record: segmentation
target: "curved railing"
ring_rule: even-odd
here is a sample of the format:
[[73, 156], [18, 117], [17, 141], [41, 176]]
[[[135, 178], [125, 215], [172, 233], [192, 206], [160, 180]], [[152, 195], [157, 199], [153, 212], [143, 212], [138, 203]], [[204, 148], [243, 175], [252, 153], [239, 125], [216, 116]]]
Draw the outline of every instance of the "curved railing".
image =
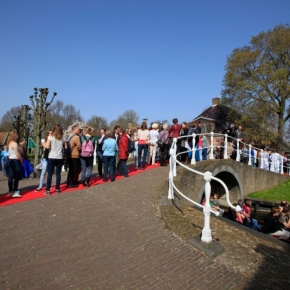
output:
[[[211, 210], [210, 203], [211, 188], [210, 181], [215, 180], [220, 183], [223, 187], [225, 191], [226, 196], [226, 200], [229, 206], [233, 209], [236, 207], [231, 203], [228, 189], [224, 182], [218, 178], [212, 176], [212, 173], [208, 171], [203, 173], [196, 170], [180, 162], [177, 158], [179, 155], [184, 154], [188, 152], [192, 152], [191, 164], [196, 164], [195, 154], [196, 150], [210, 149], [209, 155], [209, 159], [214, 159], [214, 147], [224, 148], [224, 159], [228, 159], [228, 135], [218, 134], [212, 133], [195, 134], [173, 138], [173, 142], [170, 149], [169, 172], [169, 180], [168, 199], [174, 199], [173, 189], [184, 198], [198, 207], [203, 208], [203, 212], [205, 216], [204, 225], [202, 232], [201, 240], [208, 243], [212, 241], [210, 225], [210, 212], [218, 216], [218, 213]], [[186, 196], [178, 189], [174, 183], [174, 178], [176, 175], [176, 164], [196, 174], [203, 176], [205, 181], [205, 194], [206, 202], [204, 206], [197, 202], [191, 199]], [[236, 148], [231, 148], [231, 150], [236, 151], [236, 161], [240, 161], [240, 144], [245, 144], [248, 148], [248, 158], [249, 156], [248, 165], [252, 165], [252, 160], [251, 152], [252, 148], [260, 152], [260, 163], [259, 167], [264, 168], [263, 150], [254, 147], [250, 144], [243, 143], [238, 139], [230, 137], [236, 145]], [[192, 138], [192, 148], [182, 152], [176, 154], [177, 150], [177, 139], [185, 140], [188, 138]], [[210, 146], [203, 148], [196, 148], [195, 139], [198, 135], [210, 135]], [[224, 137], [224, 146], [214, 146], [214, 137]], [[276, 168], [274, 162], [272, 162], [270, 171], [275, 171]], [[283, 174], [283, 162], [281, 167], [279, 162], [279, 173]], [[274, 153], [279, 155], [279, 158], [282, 162], [283, 158], [279, 153]]]

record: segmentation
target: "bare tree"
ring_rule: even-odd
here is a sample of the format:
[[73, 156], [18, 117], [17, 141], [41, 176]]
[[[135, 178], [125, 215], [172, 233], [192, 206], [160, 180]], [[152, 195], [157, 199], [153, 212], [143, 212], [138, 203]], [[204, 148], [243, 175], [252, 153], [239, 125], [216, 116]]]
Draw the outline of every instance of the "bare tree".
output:
[[17, 106], [10, 109], [10, 110], [5, 113], [1, 119], [0, 124], [1, 131], [7, 131], [12, 129], [13, 128], [12, 124], [15, 120], [15, 117], [19, 115], [19, 113], [21, 110], [22, 109], [21, 106]]
[[108, 129], [108, 122], [106, 118], [99, 116], [93, 115], [87, 122], [87, 124], [91, 127], [95, 129], [93, 130], [97, 133], [101, 130], [99, 129], [105, 128], [103, 129]]
[[58, 100], [55, 104], [50, 107], [50, 118], [49, 116], [50, 122], [50, 127], [54, 124], [60, 124], [63, 128], [67, 128], [76, 120], [83, 121], [82, 116], [81, 118], [80, 110], [78, 110], [72, 105], [66, 105], [61, 101]]
[[123, 114], [119, 115], [117, 119], [110, 122], [110, 128], [113, 129], [115, 125], [118, 125], [122, 127], [120, 128], [127, 128], [130, 122], [131, 123], [133, 127], [134, 126], [138, 125], [139, 119], [139, 117], [135, 110], [126, 110]]

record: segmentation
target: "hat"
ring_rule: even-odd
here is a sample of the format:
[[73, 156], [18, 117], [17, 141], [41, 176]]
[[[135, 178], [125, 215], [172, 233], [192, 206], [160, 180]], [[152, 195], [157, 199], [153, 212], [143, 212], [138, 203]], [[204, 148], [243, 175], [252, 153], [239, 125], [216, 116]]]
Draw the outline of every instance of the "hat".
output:
[[153, 129], [157, 129], [158, 128], [158, 124], [157, 123], [153, 123], [152, 126]]
[[241, 212], [242, 210], [240, 206], [241, 205], [237, 205], [235, 209], [236, 212]]
[[164, 125], [163, 123], [163, 128], [166, 129], [168, 128], [168, 124], [166, 122]]

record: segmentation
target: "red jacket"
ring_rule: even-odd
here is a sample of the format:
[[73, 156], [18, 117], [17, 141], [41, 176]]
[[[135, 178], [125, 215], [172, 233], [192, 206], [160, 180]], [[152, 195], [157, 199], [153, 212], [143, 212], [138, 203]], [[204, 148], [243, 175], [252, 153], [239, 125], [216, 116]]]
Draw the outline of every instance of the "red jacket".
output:
[[122, 135], [119, 141], [119, 159], [128, 159], [129, 154], [128, 149], [128, 136], [126, 134], [122, 134]]
[[171, 125], [171, 126], [169, 130], [169, 137], [174, 138], [176, 138], [180, 136], [180, 134], [181, 126], [178, 124], [175, 124]]

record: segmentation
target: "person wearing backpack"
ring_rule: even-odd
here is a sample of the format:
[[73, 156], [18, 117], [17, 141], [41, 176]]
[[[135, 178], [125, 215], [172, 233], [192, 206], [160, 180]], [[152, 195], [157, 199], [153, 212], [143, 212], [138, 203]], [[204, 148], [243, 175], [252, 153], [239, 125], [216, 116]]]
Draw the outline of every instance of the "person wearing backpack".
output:
[[95, 146], [95, 141], [96, 143], [95, 137], [92, 136], [92, 128], [88, 126], [85, 130], [85, 134], [81, 136], [81, 154], [80, 159], [82, 168], [81, 175], [81, 181], [83, 185], [83, 186], [87, 186], [90, 187], [90, 181], [93, 169], [93, 162]]
[[128, 173], [128, 169], [126, 163], [128, 159], [130, 153], [129, 150], [129, 143], [133, 141], [130, 140], [130, 136], [131, 130], [129, 129], [125, 129], [127, 130], [122, 130], [122, 134], [120, 139], [119, 142], [119, 158], [118, 171], [119, 175], [124, 175], [125, 177], [129, 177]]
[[74, 125], [73, 127], [72, 125], [72, 132], [69, 136], [69, 142], [68, 146], [69, 154], [70, 155], [68, 160], [69, 164], [69, 168], [67, 180], [67, 186], [68, 188], [72, 187], [78, 187], [78, 178], [80, 171], [81, 166], [80, 159], [80, 153], [81, 147], [80, 138], [78, 134], [79, 132], [79, 127], [78, 125]]

